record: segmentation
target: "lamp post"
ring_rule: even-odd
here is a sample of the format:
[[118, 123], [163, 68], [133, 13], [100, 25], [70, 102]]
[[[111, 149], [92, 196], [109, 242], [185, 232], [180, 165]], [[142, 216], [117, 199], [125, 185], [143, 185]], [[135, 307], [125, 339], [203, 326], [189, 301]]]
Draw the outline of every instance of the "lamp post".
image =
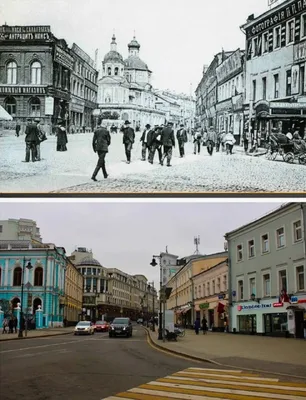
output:
[[[27, 337], [28, 325], [28, 316], [29, 312], [28, 312], [31, 305], [32, 300], [30, 298], [30, 294], [30, 289], [32, 289], [32, 284], [29, 282], [28, 281], [26, 285], [25, 283], [25, 287], [27, 290], [27, 297], [28, 301], [27, 308], [26, 318], [25, 329], [25, 337]], [[29, 302], [29, 298], [30, 300]]]
[[153, 295], [152, 293], [153, 298], [152, 307], [153, 320], [152, 327], [152, 331], [155, 332], [155, 294], [154, 281], [148, 283], [148, 290], [150, 291], [152, 287], [153, 291]]
[[[24, 278], [25, 268], [27, 268], [29, 270], [33, 268], [33, 267], [30, 261], [32, 260], [30, 259], [26, 259], [24, 256], [23, 260], [23, 264], [21, 280], [21, 308], [20, 313], [19, 330], [18, 337], [21, 338], [23, 337], [23, 307], [24, 283]], [[27, 266], [26, 263], [26, 262], [28, 262]]]
[[163, 287], [162, 282], [162, 271], [161, 256], [154, 256], [153, 254], [153, 258], [151, 263], [149, 264], [153, 267], [155, 267], [159, 264], [156, 263], [156, 258], [160, 259], [159, 260], [160, 272], [160, 293], [159, 312], [159, 319], [158, 340], [163, 340], [163, 329], [162, 324], [163, 322], [162, 313], [163, 315], [162, 302], [161, 296]]

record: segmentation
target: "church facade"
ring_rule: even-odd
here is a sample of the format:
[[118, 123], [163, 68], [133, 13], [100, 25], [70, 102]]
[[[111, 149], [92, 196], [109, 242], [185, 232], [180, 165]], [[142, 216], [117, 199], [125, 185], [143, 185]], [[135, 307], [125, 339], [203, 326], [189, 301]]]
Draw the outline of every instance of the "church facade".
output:
[[166, 113], [156, 108], [155, 99], [155, 95], [151, 84], [152, 72], [144, 61], [139, 57], [140, 49], [140, 45], [135, 37], [128, 45], [128, 58], [124, 60], [122, 56], [117, 50], [116, 38], [113, 34], [110, 51], [106, 54], [102, 63], [102, 76], [98, 82], [98, 104], [100, 115], [107, 116], [111, 123], [120, 126], [125, 120], [129, 120], [132, 126], [135, 128], [143, 129], [148, 122], [152, 126], [166, 123]]

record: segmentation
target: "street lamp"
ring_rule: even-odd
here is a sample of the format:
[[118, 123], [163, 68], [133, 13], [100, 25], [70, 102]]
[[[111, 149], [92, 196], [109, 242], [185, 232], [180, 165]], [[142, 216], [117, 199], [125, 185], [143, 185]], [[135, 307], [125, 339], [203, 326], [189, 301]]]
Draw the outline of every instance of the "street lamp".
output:
[[154, 256], [153, 254], [153, 258], [151, 263], [149, 264], [153, 267], [155, 267], [158, 265], [156, 261], [156, 257], [157, 258], [159, 259], [160, 273], [160, 292], [159, 311], [159, 323], [158, 336], [158, 340], [163, 340], [163, 334], [162, 321], [163, 323], [162, 317], [162, 313], [163, 313], [161, 297], [162, 289], [162, 271], [161, 256]]
[[[23, 307], [24, 283], [24, 278], [25, 268], [27, 268], [29, 270], [33, 268], [33, 267], [30, 261], [32, 260], [30, 259], [26, 259], [24, 256], [23, 260], [23, 264], [21, 282], [21, 306], [19, 324], [19, 330], [18, 337], [21, 338], [23, 337]], [[26, 262], [28, 262], [27, 266], [26, 263]]]
[[155, 332], [155, 294], [154, 281], [150, 282], [149, 282], [147, 287], [150, 292], [151, 288], [153, 289], [153, 294], [152, 292], [153, 299], [152, 308], [153, 320], [152, 327], [152, 331]]

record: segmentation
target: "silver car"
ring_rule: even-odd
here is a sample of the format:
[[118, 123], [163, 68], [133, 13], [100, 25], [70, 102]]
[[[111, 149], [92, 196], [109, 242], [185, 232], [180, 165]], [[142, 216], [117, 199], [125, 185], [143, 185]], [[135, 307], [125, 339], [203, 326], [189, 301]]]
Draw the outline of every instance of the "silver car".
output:
[[89, 321], [80, 321], [75, 327], [74, 331], [74, 335], [93, 335], [94, 333], [94, 325]]

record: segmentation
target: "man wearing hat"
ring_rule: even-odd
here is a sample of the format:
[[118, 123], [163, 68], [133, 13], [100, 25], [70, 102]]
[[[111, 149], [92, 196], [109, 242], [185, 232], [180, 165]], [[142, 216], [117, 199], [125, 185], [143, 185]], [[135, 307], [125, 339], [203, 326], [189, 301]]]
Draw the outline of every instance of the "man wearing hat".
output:
[[162, 133], [162, 142], [164, 149], [164, 153], [161, 161], [161, 165], [163, 165], [163, 163], [166, 157], [167, 157], [167, 166], [171, 168], [171, 164], [170, 164], [172, 156], [172, 148], [175, 147], [175, 140], [173, 128], [173, 123], [169, 122], [165, 128], [163, 128]]
[[182, 124], [181, 123], [180, 128], [177, 132], [177, 138], [179, 149], [180, 154], [180, 158], [182, 158], [185, 156], [184, 147], [185, 143], [188, 141], [187, 134], [186, 130], [184, 128], [184, 124]]
[[36, 147], [39, 142], [38, 138], [39, 136], [39, 131], [37, 125], [39, 121], [35, 120], [32, 124], [31, 120], [28, 119], [28, 123], [26, 127], [25, 134], [26, 149], [26, 153], [25, 162], [29, 162], [30, 160], [30, 154], [31, 152], [31, 156], [32, 162], [35, 162], [37, 157]]
[[154, 130], [150, 131], [149, 135], [147, 135], [151, 137], [148, 137], [150, 145], [149, 162], [151, 164], [153, 164], [156, 150], [158, 151], [159, 161], [159, 162], [162, 166], [162, 143], [161, 139], [162, 135], [162, 128], [157, 125], [156, 124]]
[[132, 147], [135, 141], [135, 134], [134, 129], [130, 127], [130, 122], [126, 120], [123, 129], [123, 143], [125, 147], [125, 151], [127, 160], [127, 164], [130, 164], [131, 160], [131, 153]]
[[96, 176], [101, 168], [105, 179], [107, 179], [108, 176], [105, 165], [105, 159], [106, 155], [108, 152], [108, 148], [111, 143], [111, 137], [106, 127], [102, 125], [102, 121], [98, 122], [98, 127], [94, 133], [93, 141], [92, 143], [93, 149], [95, 153], [98, 153], [99, 159], [96, 167], [94, 171], [91, 179], [94, 181], [97, 181]]
[[148, 124], [145, 127], [145, 129], [141, 137], [140, 142], [142, 142], [142, 161], [146, 161], [146, 153], [148, 149], [148, 154], [149, 156], [150, 148], [150, 142], [148, 141], [148, 137], [150, 140], [152, 135], [150, 135], [151, 129], [150, 130], [151, 126], [152, 125]]

